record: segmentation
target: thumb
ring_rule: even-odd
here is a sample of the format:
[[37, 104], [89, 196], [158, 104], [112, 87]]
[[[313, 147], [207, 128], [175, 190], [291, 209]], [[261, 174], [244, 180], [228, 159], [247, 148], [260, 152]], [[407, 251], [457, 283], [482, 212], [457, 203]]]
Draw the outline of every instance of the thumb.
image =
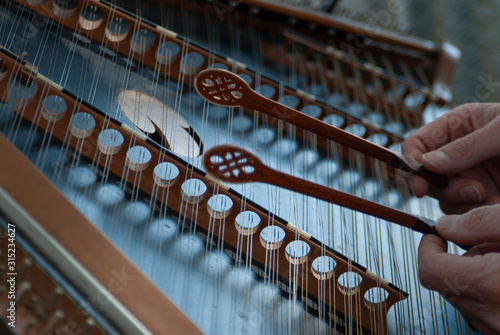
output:
[[484, 161], [500, 154], [500, 132], [497, 130], [500, 129], [500, 117], [498, 116], [483, 127], [475, 131], [457, 139], [443, 146], [437, 150], [427, 153], [422, 156], [422, 162], [425, 168], [433, 172], [444, 174], [452, 174], [461, 172], [470, 168]]
[[500, 205], [486, 206], [476, 208], [462, 215], [450, 215], [440, 218], [436, 224], [436, 229], [440, 236], [457, 244], [472, 246], [488, 243], [500, 243]]

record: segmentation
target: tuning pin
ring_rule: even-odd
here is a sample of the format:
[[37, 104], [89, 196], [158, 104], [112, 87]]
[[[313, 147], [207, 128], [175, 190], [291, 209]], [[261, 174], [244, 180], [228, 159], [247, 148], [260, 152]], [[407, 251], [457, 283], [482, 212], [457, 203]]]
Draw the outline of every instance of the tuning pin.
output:
[[7, 271], [6, 270], [6, 264], [1, 264], [0, 267], [0, 283], [5, 283], [1, 285], [0, 286], [0, 294], [4, 293], [7, 289], [8, 288], [8, 284], [5, 280]]
[[35, 327], [38, 322], [38, 319], [34, 317], [30, 317], [25, 323], [24, 326], [25, 333], [29, 333], [31, 330], [31, 329]]
[[27, 300], [25, 305], [27, 309], [32, 310], [33, 310], [35, 306], [39, 303], [39, 296], [35, 294], [31, 294]]
[[31, 267], [32, 263], [31, 259], [27, 258], [26, 258], [20, 263], [22, 264], [18, 267], [17, 274], [17, 278], [18, 280], [24, 278], [24, 277], [29, 269]]
[[61, 310], [56, 310], [49, 316], [43, 328], [40, 332], [39, 335], [44, 335], [49, 334], [54, 331], [57, 326], [61, 323], [65, 316], [65, 313]]
[[53, 310], [61, 297], [64, 293], [63, 289], [60, 287], [56, 287], [48, 299], [45, 304], [41, 304], [37, 312], [37, 316], [43, 319]]
[[86, 335], [91, 334], [92, 330], [96, 325], [96, 323], [93, 319], [89, 318], [87, 319], [86, 319], [84, 323], [80, 329], [79, 335]]
[[32, 288], [32, 284], [27, 281], [23, 281], [19, 283], [17, 290], [15, 299], [17, 305], [22, 305]]

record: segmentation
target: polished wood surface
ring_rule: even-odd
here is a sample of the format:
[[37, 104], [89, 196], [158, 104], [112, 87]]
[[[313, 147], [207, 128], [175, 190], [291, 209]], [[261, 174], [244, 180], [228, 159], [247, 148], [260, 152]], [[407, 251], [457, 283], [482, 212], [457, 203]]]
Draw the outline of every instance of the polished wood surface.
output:
[[200, 72], [196, 77], [195, 87], [198, 93], [209, 102], [225, 107], [243, 107], [260, 111], [311, 132], [324, 138], [338, 143], [383, 162], [394, 168], [409, 174], [415, 174], [426, 179], [430, 183], [439, 188], [445, 188], [448, 182], [446, 176], [436, 174], [427, 170], [419, 163], [360, 137], [352, 134], [342, 129], [333, 126], [263, 96], [254, 90], [239, 76], [229, 71], [221, 69], [207, 69]]
[[[134, 265], [51, 184], [4, 136], [0, 134], [0, 146], [3, 157], [0, 167], [0, 185], [39, 225], [49, 235], [82, 266], [117, 300], [153, 334], [201, 334], [197, 327], [190, 322], [147, 278], [138, 268]], [[133, 329], [128, 328], [126, 323], [113, 325], [124, 334], [136, 334]], [[18, 228], [33, 244], [37, 246], [37, 236], [32, 236], [29, 231], [24, 231], [19, 222]], [[52, 264], [64, 274], [65, 269], [61, 268], [62, 264]], [[3, 208], [7, 216], [9, 218], [9, 208]], [[100, 308], [104, 314], [110, 312], [108, 308], [104, 309]], [[44, 249], [38, 249], [39, 253], [44, 254]], [[122, 279], [121, 286], [117, 280]]]
[[204, 156], [204, 166], [208, 173], [226, 182], [236, 183], [253, 182], [261, 182], [271, 184], [277, 186], [345, 207], [395, 223], [423, 233], [427, 233], [438, 234], [433, 226], [423, 221], [418, 217], [396, 209], [392, 208], [324, 186], [287, 174], [271, 168], [263, 164], [259, 158], [245, 149], [228, 145], [223, 145], [209, 149]]
[[[221, 232], [210, 228], [215, 220], [221, 224], [236, 222], [237, 210], [233, 210], [223, 219], [212, 218], [209, 211], [208, 196], [216, 194], [223, 194], [231, 199], [234, 208], [254, 211], [260, 217], [260, 221], [282, 229], [285, 235], [277, 253], [279, 267], [272, 270], [274, 280], [278, 280], [285, 285], [291, 285], [292, 281], [285, 249], [288, 244], [298, 239], [306, 242], [311, 248], [304, 270], [307, 281], [297, 284], [303, 295], [312, 301], [318, 301], [316, 295], [323, 283], [316, 278], [310, 268], [312, 261], [320, 255], [326, 255], [334, 259], [336, 263], [335, 276], [332, 281], [347, 272], [353, 272], [361, 276], [362, 280], [354, 295], [355, 299], [354, 306], [361, 314], [349, 315], [343, 302], [346, 296], [336, 284], [324, 294], [332, 297], [334, 307], [324, 304], [325, 309], [335, 308], [337, 311], [331, 315], [342, 315], [356, 323], [356, 327], [377, 333], [385, 333], [387, 329], [386, 316], [390, 307], [407, 297], [406, 293], [330, 248], [326, 248], [320, 241], [244, 198], [224, 185], [207, 177], [204, 173], [169, 153], [139, 133], [127, 130], [98, 110], [84, 103], [56, 84], [38, 74], [35, 79], [38, 85], [35, 96], [18, 104], [15, 112], [27, 122], [32, 123], [39, 119], [37, 126], [42, 131], [46, 131], [53, 126], [52, 136], [73, 149], [78, 156], [89, 160], [103, 168], [108, 158], [104, 155], [95, 156], [98, 151], [98, 135], [103, 128], [119, 131], [124, 136], [124, 142], [142, 146], [152, 154], [151, 162], [167, 162], [177, 165], [181, 175], [203, 181], [207, 189], [205, 193], [193, 202], [185, 202], [186, 196], [182, 191], [180, 182], [170, 186], [168, 199], [154, 200], [167, 202], [169, 212], [183, 217], [183, 222], [188, 225], [192, 224], [205, 233], [210, 232], [213, 239], [224, 239], [224, 247], [234, 251], [239, 247], [243, 251], [250, 245], [252, 263], [260, 268], [268, 268], [269, 250], [256, 238], [244, 238], [243, 246], [239, 245], [241, 236], [234, 224], [227, 224], [221, 237]], [[66, 101], [67, 109], [86, 113], [95, 120], [97, 126], [89, 131], [87, 138], [78, 138], [74, 136], [66, 136], [71, 125], [71, 114], [67, 113], [58, 120], [50, 122], [41, 117], [40, 101], [51, 95], [55, 95]], [[128, 172], [125, 183], [136, 186], [142, 193], [152, 195], [156, 187], [153, 177], [155, 164], [151, 164], [138, 171], [134, 171], [126, 164], [126, 153], [128, 149], [124, 146], [114, 155], [106, 173], [116, 177], [122, 175], [125, 166]], [[93, 239], [79, 239], [77, 243], [71, 242], [80, 235], [69, 235], [68, 231], [82, 233], [81, 229], [75, 230], [69, 225], [64, 227], [64, 222], [69, 220], [70, 213], [55, 219], [58, 208], [54, 208], [54, 212], [44, 218], [56, 237], [64, 239], [66, 244], [72, 247], [71, 251], [86, 254], [89, 245], [96, 243]], [[363, 301], [364, 294], [373, 287], [380, 287], [387, 291], [388, 297], [383, 303], [384, 308], [376, 310], [383, 316], [373, 323], [373, 308]], [[0, 81], [0, 95], [6, 90], [8, 78], [13, 78], [22, 66], [19, 59], [3, 50], [4, 59], [8, 68], [6, 77]], [[161, 309], [157, 309], [155, 304], [149, 304], [148, 298], [158, 293], [151, 292], [151, 296], [140, 295], [138, 316], [155, 317], [162, 314]], [[43, 197], [43, 187], [28, 183], [19, 192], [15, 198], [20, 198], [31, 187], [35, 187], [39, 192], [31, 192], [28, 200], [43, 208], [48, 204], [35, 201], [36, 197]], [[100, 261], [97, 266], [99, 271], [105, 271], [107, 262]], [[2, 174], [1, 185], [13, 171], [9, 170]], [[258, 237], [265, 227], [262, 223], [253, 234]], [[90, 265], [97, 255], [93, 253], [84, 266]], [[158, 314], [149, 314], [149, 307], [159, 310]], [[169, 318], [162, 325], [175, 321]], [[97, 234], [96, 228], [91, 229]]]

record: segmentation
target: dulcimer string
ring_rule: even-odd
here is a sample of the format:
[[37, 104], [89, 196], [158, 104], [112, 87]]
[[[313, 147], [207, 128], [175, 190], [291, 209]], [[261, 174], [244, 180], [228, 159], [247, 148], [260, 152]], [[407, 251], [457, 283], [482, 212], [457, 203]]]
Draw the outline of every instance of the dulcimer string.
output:
[[[300, 136], [295, 129], [278, 121], [277, 132], [273, 133], [274, 125], [257, 110], [249, 119], [242, 109], [229, 109], [228, 120], [236, 120], [239, 124], [216, 118], [214, 129], [209, 129], [208, 120], [215, 107], [204, 104], [200, 107], [198, 100], [185, 82], [193, 79], [189, 76], [180, 76], [178, 80], [173, 80], [175, 94], [157, 93], [162, 89], [160, 79], [166, 80], [172, 76], [169, 70], [162, 73], [155, 67], [152, 81], [142, 80], [142, 90], [151, 97], [148, 101], [141, 100], [139, 92], [135, 91], [137, 103], [132, 108], [132, 116], [145, 110], [147, 115], [152, 116], [153, 99], [160, 100], [164, 106], [171, 106], [175, 114], [183, 116], [190, 123], [200, 116], [199, 110], [203, 109], [202, 119], [207, 120], [200, 133], [205, 138], [215, 137], [211, 142], [216, 145], [225, 141], [220, 128], [225, 128], [229, 138], [250, 147], [257, 152], [262, 152], [263, 160], [277, 168], [301, 176], [307, 176], [320, 182], [325, 181], [335, 187], [351, 191], [363, 197], [372, 192], [389, 205], [397, 204], [399, 200], [394, 201], [394, 190], [378, 191], [377, 187], [387, 188], [387, 177], [379, 167], [377, 179], [385, 181], [378, 184], [365, 176], [365, 160], [359, 158], [357, 154], [349, 153], [349, 161], [346, 167], [339, 153], [346, 150], [337, 145], [328, 145], [328, 155], [320, 154], [314, 135]], [[371, 219], [334, 205], [326, 205], [315, 200], [268, 186], [263, 189], [253, 185], [241, 188], [241, 192], [251, 198], [265, 194], [265, 204], [272, 212], [285, 217], [305, 231], [315, 231], [326, 245], [333, 246], [353, 261], [370, 263], [369, 268], [384, 278], [389, 277], [395, 282], [401, 283], [415, 280], [415, 247], [416, 241], [413, 235], [387, 226], [381, 222], [375, 232], [370, 228], [358, 229], [359, 222], [365, 222]], [[102, 79], [121, 67], [117, 59], [107, 53], [118, 53], [117, 43], [102, 49], [98, 56], [90, 55], [90, 45], [85, 43], [83, 48], [89, 52], [79, 75], [80, 80], [74, 95], [86, 97], [90, 103], [98, 102], [100, 90], [108, 91], [107, 100], [99, 103], [108, 107], [111, 116], [117, 116], [127, 96], [122, 95], [120, 104], [115, 95], [118, 90], [125, 88], [133, 90], [138, 76], [147, 69], [133, 58], [133, 50], [126, 56], [127, 62], [124, 70], [116, 72], [113, 80]], [[119, 187], [113, 191], [130, 196], [134, 206], [119, 200], [111, 211], [109, 225], [101, 228], [112, 233], [124, 235], [123, 249], [133, 255], [137, 253], [131, 239], [143, 238], [142, 249], [134, 258], [145, 259], [148, 246], [147, 238], [151, 234], [147, 228], [156, 224], [156, 219], [150, 212], [149, 207], [156, 206], [155, 198], [169, 199], [169, 188], [158, 189], [158, 195], [154, 195], [144, 208], [139, 197], [139, 186], [146, 176], [137, 173], [131, 186], [126, 181], [131, 172], [129, 167], [124, 166]], [[57, 54], [63, 47], [63, 42], [58, 41], [55, 45], [47, 45], [50, 33], [47, 25], [44, 29], [34, 64], [50, 61], [48, 76], [56, 78], [59, 84], [65, 87], [74, 75], [73, 59], [83, 52], [75, 47], [67, 54], [61, 75], [55, 58], [42, 56], [48, 48], [53, 47], [52, 54]], [[90, 182], [93, 177], [92, 169], [81, 168], [82, 163], [79, 153], [85, 148], [85, 141], [81, 140], [77, 146], [76, 154], [70, 153], [70, 146], [65, 146], [62, 156], [71, 157], [70, 167], [78, 178], [69, 178], [65, 187], [70, 189], [79, 183], [85, 185], [81, 200], [99, 192], [108, 180], [107, 176], [96, 183]], [[280, 267], [278, 251], [267, 250], [266, 258], [267, 281], [277, 287], [278, 281], [271, 269]], [[149, 265], [151, 277], [161, 280], [160, 271], [156, 268], [163, 264], [161, 257], [166, 246], [161, 238], [155, 252], [158, 256]], [[123, 228], [123, 212], [145, 217], [145, 228], [138, 229], [132, 225]], [[195, 243], [188, 240], [177, 230], [169, 243], [181, 245], [176, 250], [177, 255], [184, 252]], [[306, 81], [303, 68], [291, 68], [288, 73], [282, 75], [279, 79], [286, 82]], [[200, 207], [183, 204], [178, 222], [179, 227], [185, 227], [189, 211], [194, 218]], [[224, 235], [224, 229], [228, 223], [221, 219], [211, 219], [209, 234]], [[265, 62], [259, 55], [262, 43], [258, 32], [253, 32], [254, 54], [257, 64]], [[306, 267], [289, 264], [289, 271], [296, 280], [292, 280], [292, 285], [299, 284], [299, 280], [306, 280], [300, 273]], [[397, 255], [394, 247], [384, 252], [384, 245], [398, 244], [400, 238], [409, 243], [401, 255]], [[180, 284], [180, 291], [189, 291], [189, 285], [177, 279], [177, 270], [173, 266], [167, 278]], [[222, 243], [218, 239], [215, 246], [208, 242], [204, 243], [205, 255], [210, 255], [214, 247], [218, 254], [223, 254]], [[293, 333], [294, 316], [291, 312], [278, 323], [288, 325], [284, 328]], [[338, 77], [338, 88], [322, 84], [322, 91], [344, 91], [345, 82]], [[218, 266], [219, 274], [214, 278], [219, 288], [223, 285], [222, 264], [216, 260], [212, 265]], [[49, 150], [42, 150], [37, 163], [42, 166], [50, 162]], [[20, 118], [6, 132], [15, 140], [18, 136]], [[330, 282], [322, 282], [320, 297], [332, 307], [331, 297], [324, 297], [325, 286], [334, 285]], [[270, 314], [277, 315], [286, 314], [277, 302], [271, 304]], [[188, 268], [190, 273], [195, 273], [196, 253], [191, 253]], [[48, 148], [52, 141], [52, 130], [48, 128], [43, 144]], [[344, 304], [348, 306], [361, 306], [350, 301], [363, 297], [347, 295]], [[288, 294], [291, 311], [296, 305], [292, 301], [298, 298], [293, 289]], [[55, 179], [65, 178], [65, 168], [54, 169]], [[249, 258], [253, 252], [253, 243], [248, 243], [242, 252]], [[259, 310], [269, 310], [269, 302], [262, 295]], [[363, 91], [359, 90], [357, 102], [368, 109], [363, 97]], [[54, 20], [56, 34], [62, 34], [63, 24]], [[277, 96], [282, 99], [287, 95], [283, 85], [278, 88]], [[134, 134], [125, 146], [134, 147], [138, 140]], [[189, 48], [189, 41], [181, 45], [181, 54], [186, 55]], [[361, 311], [352, 310], [344, 318], [344, 323]], [[185, 33], [189, 34], [199, 28], [194, 24], [186, 27]], [[188, 179], [193, 176], [193, 169], [186, 169], [183, 179]], [[262, 87], [263, 83], [257, 73], [254, 85]], [[134, 22], [132, 33], [140, 32], [138, 21]], [[156, 227], [159, 235], [167, 230], [160, 224]], [[432, 207], [420, 202], [423, 211], [430, 211]], [[111, 119], [107, 115], [101, 129], [106, 128]], [[245, 122], [251, 123], [250, 129], [242, 129], [241, 124]], [[217, 44], [217, 32], [214, 28], [212, 41]], [[87, 186], [82, 182], [86, 175], [91, 179]], [[20, 26], [22, 21], [19, 13], [15, 25]], [[244, 211], [247, 207], [243, 200], [239, 210]], [[320, 169], [318, 163], [323, 163], [328, 173]], [[161, 215], [165, 217], [168, 209], [164, 205]], [[345, 101], [352, 99], [345, 93], [341, 95]], [[9, 37], [6, 44], [12, 46], [14, 39]], [[272, 215], [266, 225], [274, 226]], [[262, 330], [269, 331], [271, 326], [264, 324]], [[98, 162], [100, 153], [96, 151], [94, 161]], [[106, 156], [108, 166], [114, 157]], [[417, 301], [418, 313], [424, 308]], [[35, 121], [30, 132], [40, 125]], [[113, 69], [107, 68], [111, 62], [117, 66]], [[192, 235], [197, 222], [189, 228]], [[294, 239], [298, 240], [300, 233], [296, 230]], [[410, 307], [402, 307], [410, 313], [414, 312]], [[215, 56], [211, 55], [208, 63], [214, 62]], [[71, 113], [75, 114], [79, 108], [77, 104]], [[232, 299], [239, 299], [236, 289]], [[247, 261], [245, 267], [249, 272], [251, 267]], [[309, 314], [302, 314], [302, 318], [309, 319]], [[415, 288], [420, 291], [419, 285], [408, 285]], [[275, 293], [268, 291], [267, 299]], [[30, 143], [24, 150], [30, 152]], [[89, 216], [98, 215], [99, 209]], [[318, 82], [325, 82], [325, 78], [319, 78]], [[158, 162], [162, 161], [162, 155], [158, 155]], [[396, 323], [409, 322], [397, 319]], [[183, 16], [188, 17], [190, 13], [186, 11]], [[232, 47], [238, 50], [238, 42]], [[179, 139], [172, 138], [173, 145]], [[213, 196], [219, 190], [214, 187]], [[98, 204], [103, 210], [106, 204]], [[371, 182], [377, 186], [367, 187]], [[277, 160], [275, 156], [287, 158]], [[248, 134], [254, 135], [248, 141]], [[385, 110], [381, 102], [380, 110]], [[17, 28], [11, 28], [12, 34]], [[62, 157], [59, 165], [65, 161]], [[68, 129], [67, 136], [72, 136]], [[245, 289], [250, 292], [250, 285]], [[412, 318], [420, 321], [421, 317]], [[403, 193], [408, 190], [397, 190]]]

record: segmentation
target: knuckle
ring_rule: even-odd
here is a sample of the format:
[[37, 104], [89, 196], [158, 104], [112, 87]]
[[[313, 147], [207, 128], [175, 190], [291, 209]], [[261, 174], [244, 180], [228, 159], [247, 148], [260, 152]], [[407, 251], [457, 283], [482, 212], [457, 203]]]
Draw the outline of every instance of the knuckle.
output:
[[465, 214], [464, 219], [461, 223], [466, 227], [468, 228], [477, 230], [478, 228], [487, 224], [488, 218], [488, 207], [484, 206], [483, 207], [479, 207], [472, 210]]
[[428, 289], [432, 289], [433, 285], [435, 281], [433, 274], [425, 267], [424, 267], [420, 264], [418, 271], [419, 275], [420, 283], [421, 281], [422, 286]]
[[432, 262], [424, 261], [421, 259], [419, 259], [418, 273], [420, 282], [421, 282], [422, 286], [428, 289], [433, 290], [437, 288], [439, 282], [443, 281], [442, 280], [439, 275], [439, 271], [438, 271], [432, 266]]
[[476, 115], [484, 110], [484, 105], [483, 103], [471, 102], [473, 103], [468, 103], [458, 106], [455, 110], [457, 113], [463, 115], [461, 116], [467, 119], [470, 120]]
[[485, 124], [491, 121], [496, 121], [494, 120], [499, 118], [498, 117], [500, 114], [499, 105], [497, 104], [489, 104], [485, 109], [484, 107], [483, 116], [482, 122]]
[[423, 152], [427, 151], [426, 148], [426, 140], [421, 138], [418, 134], [414, 133], [405, 139], [402, 143], [401, 150], [402, 154], [416, 160], [421, 160], [421, 155], [422, 157]]
[[466, 157], [471, 155], [473, 151], [473, 146], [471, 142], [467, 139], [463, 138], [456, 139], [453, 143], [452, 149], [454, 153], [460, 157]]
[[483, 103], [473, 102], [471, 103], [467, 103], [462, 105], [461, 109], [469, 113], [474, 113], [478, 110], [481, 110], [483, 107]]
[[415, 142], [415, 138], [414, 135], [411, 135], [405, 139], [402, 144], [401, 149], [403, 155], [409, 155], [409, 150], [410, 152], [413, 148], [413, 143]]

